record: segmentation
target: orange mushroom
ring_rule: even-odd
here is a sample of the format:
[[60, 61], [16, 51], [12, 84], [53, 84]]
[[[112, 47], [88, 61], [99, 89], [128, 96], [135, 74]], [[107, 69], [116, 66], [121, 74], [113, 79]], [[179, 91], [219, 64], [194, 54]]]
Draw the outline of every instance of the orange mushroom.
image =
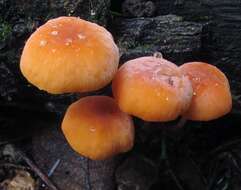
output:
[[212, 65], [206, 63], [200, 62], [192, 62], [183, 64], [180, 68], [184, 74], [188, 76], [192, 83], [193, 91], [193, 96], [192, 101], [190, 107], [185, 115], [186, 119], [201, 121], [207, 121], [211, 120], [216, 119], [226, 114], [231, 111], [232, 105], [232, 100], [229, 83], [224, 73], [223, 73], [216, 67]]
[[115, 155], [119, 153], [125, 152], [131, 149], [133, 145], [134, 141], [134, 128], [132, 120], [130, 116], [125, 113], [121, 111], [116, 103], [112, 98], [105, 96], [93, 96], [89, 97], [82, 98], [78, 101], [72, 104], [68, 109], [64, 117], [62, 124], [62, 129], [65, 136], [71, 147], [78, 153], [94, 160], [99, 160], [106, 159]]
[[81, 19], [76, 17], [60, 17], [55, 19], [50, 20], [35, 31], [27, 41], [22, 53], [20, 67], [21, 71], [28, 81], [42, 90], [55, 94], [73, 92], [87, 92], [97, 90], [108, 84], [112, 79], [118, 68], [119, 56], [119, 52], [118, 48], [114, 42], [111, 34], [104, 28], [98, 25]]
[[184, 76], [178, 66], [164, 59], [153, 56], [154, 57], [143, 57], [128, 61], [123, 65], [121, 66], [113, 80], [112, 86], [113, 94], [119, 105], [122, 111], [147, 121], [169, 121], [175, 119], [187, 110], [192, 98], [192, 87], [188, 77]]

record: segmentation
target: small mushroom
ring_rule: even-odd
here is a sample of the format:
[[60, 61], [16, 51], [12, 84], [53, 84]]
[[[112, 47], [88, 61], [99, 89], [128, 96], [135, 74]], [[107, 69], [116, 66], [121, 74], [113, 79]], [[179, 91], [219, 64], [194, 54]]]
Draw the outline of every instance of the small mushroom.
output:
[[206, 63], [200, 62], [191, 62], [183, 64], [180, 68], [185, 75], [189, 77], [190, 81], [192, 82], [193, 92], [193, 96], [192, 101], [190, 107], [187, 112], [184, 116], [185, 117], [190, 120], [203, 121], [207, 121], [211, 120], [216, 119], [226, 114], [231, 111], [232, 105], [232, 100], [229, 83], [224, 73], [223, 73], [216, 67], [212, 65]]
[[133, 122], [130, 116], [125, 113], [121, 111], [116, 103], [112, 98], [105, 96], [92, 96], [88, 97], [85, 97], [74, 103], [69, 107], [64, 117], [62, 124], [62, 129], [65, 136], [68, 142], [73, 149], [80, 154], [94, 160], [101, 160], [106, 159], [120, 153], [129, 151], [133, 147], [134, 139], [134, 129]]
[[107, 85], [112, 79], [117, 70], [119, 61], [119, 52], [118, 48], [114, 42], [111, 34], [104, 28], [98, 25], [81, 19], [76, 17], [60, 17], [48, 21], [34, 32], [27, 41], [23, 50], [21, 58], [20, 67], [22, 73], [28, 81], [40, 89], [55, 94], [74, 92], [88, 92], [97, 90]]
[[178, 66], [162, 58], [152, 56], [154, 57], [143, 57], [131, 60], [121, 66], [113, 80], [112, 86], [113, 94], [119, 105], [121, 110], [131, 115], [133, 115], [146, 121], [169, 121], [174, 120], [188, 109], [190, 103], [192, 98], [192, 87], [188, 77], [184, 76]]

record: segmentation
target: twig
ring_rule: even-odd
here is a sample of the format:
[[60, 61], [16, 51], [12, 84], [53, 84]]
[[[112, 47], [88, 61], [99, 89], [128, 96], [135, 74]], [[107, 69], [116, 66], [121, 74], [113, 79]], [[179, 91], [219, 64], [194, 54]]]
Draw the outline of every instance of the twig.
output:
[[51, 190], [58, 190], [58, 189], [48, 178], [33, 162], [20, 150], [17, 150], [17, 152], [21, 157], [29, 166], [43, 181], [49, 188]]
[[60, 159], [58, 159], [54, 164], [50, 170], [48, 174], [48, 177], [51, 177], [58, 166], [60, 162]]
[[177, 186], [180, 190], [185, 190], [185, 189], [181, 184], [179, 180], [172, 170], [173, 169], [169, 169], [168, 172], [171, 176], [172, 178], [175, 182]]
[[197, 167], [197, 164], [193, 159], [191, 156], [188, 156], [190, 160], [190, 161], [195, 168], [199, 175], [201, 179], [205, 186], [207, 185], [207, 181], [206, 177], [203, 176], [199, 167], [198, 165]]
[[90, 179], [90, 175], [89, 171], [90, 173], [89, 168], [89, 162], [90, 162], [89, 158], [85, 158], [87, 159], [87, 171], [86, 176], [87, 180], [88, 190], [92, 190]]
[[241, 169], [236, 159], [237, 159], [235, 155], [231, 152], [230, 153], [230, 158], [232, 162], [232, 163], [236, 169], [237, 173], [239, 177], [240, 180], [241, 178]]
[[186, 124], [187, 120], [185, 117], [181, 117], [176, 126], [177, 128], [181, 128]]
[[119, 13], [115, 11], [110, 11], [111, 14], [115, 16], [120, 16], [121, 17], [122, 16], [123, 18], [123, 14]]
[[213, 155], [218, 152], [222, 150], [226, 149], [231, 146], [236, 145], [240, 143], [241, 143], [241, 139], [236, 139], [230, 142], [228, 142], [224, 144], [219, 146], [210, 152], [210, 155]]

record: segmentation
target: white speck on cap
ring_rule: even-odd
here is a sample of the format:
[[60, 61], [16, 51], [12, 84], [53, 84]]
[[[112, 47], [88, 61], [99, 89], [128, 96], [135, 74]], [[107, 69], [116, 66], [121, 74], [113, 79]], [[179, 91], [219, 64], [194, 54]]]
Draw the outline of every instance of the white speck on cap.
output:
[[66, 41], [65, 45], [69, 46], [72, 42], [72, 39], [71, 38], [67, 38]]
[[52, 31], [51, 34], [54, 35], [58, 35], [58, 31]]
[[86, 38], [87, 37], [82, 34], [78, 34], [78, 38], [81, 40]]
[[91, 132], [95, 132], [96, 130], [96, 129], [91, 127], [90, 130]]
[[194, 78], [196, 81], [200, 80], [200, 78], [196, 78], [198, 77]]
[[45, 46], [47, 43], [47, 41], [45, 40], [41, 40], [39, 44], [41, 46]]

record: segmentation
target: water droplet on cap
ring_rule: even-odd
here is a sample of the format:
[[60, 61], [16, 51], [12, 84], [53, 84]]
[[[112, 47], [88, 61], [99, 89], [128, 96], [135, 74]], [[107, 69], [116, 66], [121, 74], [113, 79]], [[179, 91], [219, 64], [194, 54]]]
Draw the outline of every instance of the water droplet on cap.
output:
[[194, 78], [195, 81], [199, 81], [201, 79], [197, 77]]
[[54, 35], [58, 35], [58, 31], [52, 31], [51, 34]]
[[87, 37], [82, 34], [78, 34], [78, 38], [81, 40], [86, 38]]
[[91, 14], [90, 12], [91, 16], [94, 16], [96, 14], [94, 10], [92, 8], [91, 10]]
[[67, 38], [66, 41], [65, 45], [69, 46], [72, 42], [72, 39], [71, 38]]
[[90, 128], [91, 133], [92, 132], [95, 132], [97, 130], [94, 128]]
[[47, 43], [47, 41], [45, 40], [41, 40], [39, 44], [41, 46], [45, 46]]

